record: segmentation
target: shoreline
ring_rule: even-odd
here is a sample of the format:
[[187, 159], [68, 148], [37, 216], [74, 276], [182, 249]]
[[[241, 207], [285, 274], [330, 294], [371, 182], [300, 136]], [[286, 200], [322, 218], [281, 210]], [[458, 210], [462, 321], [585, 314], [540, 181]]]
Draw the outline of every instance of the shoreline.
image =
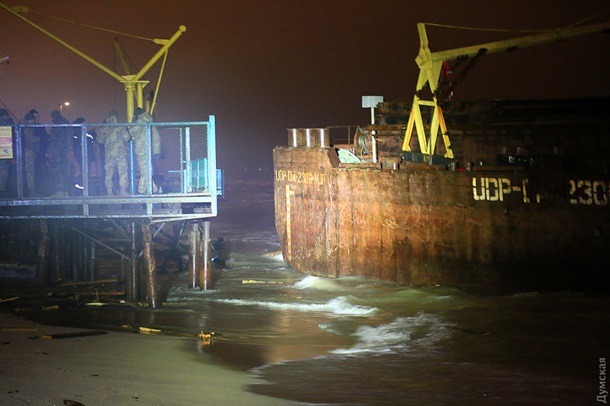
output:
[[157, 405], [244, 404], [266, 406], [294, 405], [298, 403], [247, 392], [245, 386], [256, 381], [249, 373], [230, 369], [222, 365], [210, 355], [197, 350], [199, 343], [196, 339], [170, 336], [127, 333], [110, 331], [91, 335], [85, 335], [93, 330], [39, 324], [5, 311], [0, 311], [0, 355], [3, 367], [0, 371], [0, 402], [3, 406], [31, 404], [40, 405], [60, 405], [67, 404], [80, 405], [136, 404]]

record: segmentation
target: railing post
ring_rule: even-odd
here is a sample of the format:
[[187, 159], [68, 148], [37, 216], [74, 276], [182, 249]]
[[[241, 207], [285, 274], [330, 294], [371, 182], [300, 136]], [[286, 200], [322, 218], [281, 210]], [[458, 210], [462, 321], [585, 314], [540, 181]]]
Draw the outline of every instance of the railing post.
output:
[[135, 144], [133, 139], [128, 142], [129, 164], [129, 191], [131, 195], [136, 195], [135, 173], [136, 175], [135, 158]]

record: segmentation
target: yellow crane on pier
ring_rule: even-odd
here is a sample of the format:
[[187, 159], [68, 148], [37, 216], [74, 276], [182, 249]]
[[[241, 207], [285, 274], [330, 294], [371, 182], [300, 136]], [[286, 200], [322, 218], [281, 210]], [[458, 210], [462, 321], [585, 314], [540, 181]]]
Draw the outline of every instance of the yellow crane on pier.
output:
[[[124, 75], [120, 75], [88, 55], [26, 18], [22, 14], [28, 11], [28, 8], [19, 6], [12, 8], [0, 2], [0, 7], [31, 26], [48, 37], [74, 53], [123, 84], [126, 94], [127, 120], [131, 121], [136, 107], [144, 108], [144, 94], [143, 89], [150, 82], [142, 78], [158, 60], [162, 57], [164, 58], [164, 64], [169, 49], [187, 29], [182, 24], [170, 39], [154, 39], [153, 42], [162, 46], [151, 59], [136, 73], [132, 75], [129, 71]], [[154, 102], [150, 109], [154, 109]], [[164, 72], [162, 68], [160, 75]]]

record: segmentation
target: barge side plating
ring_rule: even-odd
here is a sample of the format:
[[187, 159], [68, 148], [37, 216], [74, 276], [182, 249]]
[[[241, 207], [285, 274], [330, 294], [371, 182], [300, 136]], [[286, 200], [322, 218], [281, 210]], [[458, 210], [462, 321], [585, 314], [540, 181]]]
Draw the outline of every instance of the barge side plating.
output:
[[[468, 158], [458, 166], [420, 164], [404, 161], [397, 165], [385, 157], [393, 154], [380, 148], [378, 162], [342, 163], [338, 154], [346, 145], [326, 146], [304, 141], [303, 145], [279, 146], [274, 149], [276, 226], [285, 261], [294, 269], [304, 273], [327, 277], [361, 276], [404, 284], [466, 286], [472, 284], [511, 289], [594, 289], [608, 287], [608, 254], [610, 248], [610, 180], [605, 153], [608, 149], [607, 122], [593, 112], [599, 119], [594, 126], [588, 118], [580, 120], [580, 134], [575, 133], [563, 120], [547, 120], [544, 126], [538, 125], [536, 134], [531, 134], [531, 121], [516, 127], [486, 123], [484, 132], [471, 126], [453, 137], [454, 149]], [[589, 150], [584, 159], [574, 157], [574, 141]], [[367, 126], [381, 140], [389, 126]], [[311, 134], [326, 133], [329, 129], [310, 129]], [[529, 155], [505, 155], [510, 152], [527, 151]], [[476, 155], [478, 159], [469, 171], [466, 167]], [[294, 138], [289, 129], [289, 142]]]
[[[364, 96], [362, 107], [371, 107], [372, 126], [357, 127], [353, 143], [328, 145], [328, 129], [289, 129], [289, 147], [274, 148], [276, 228], [286, 263], [302, 273], [332, 277], [355, 275], [403, 284], [464, 286], [474, 284], [512, 289], [608, 289], [608, 255], [610, 251], [609, 174], [608, 99], [553, 101], [501, 101], [462, 103], [453, 101], [455, 87], [478, 60], [488, 55], [610, 30], [610, 21], [595, 25], [559, 29], [535, 35], [434, 52], [430, 50], [425, 24], [417, 24], [421, 48], [415, 60], [420, 70], [412, 103], [383, 103], [382, 96]], [[375, 118], [375, 107], [381, 114]]]

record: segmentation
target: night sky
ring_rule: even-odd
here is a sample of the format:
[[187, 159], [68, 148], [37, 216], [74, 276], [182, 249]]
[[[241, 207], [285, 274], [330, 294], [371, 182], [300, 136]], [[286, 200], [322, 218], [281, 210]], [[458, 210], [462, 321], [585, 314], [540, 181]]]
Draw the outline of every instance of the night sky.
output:
[[[596, 15], [587, 25], [610, 19], [610, 6], [607, 0], [504, 0], [426, 1], [386, 0], [230, 0], [226, 1], [182, 0], [167, 1], [141, 0], [1, 0], [5, 5], [29, 7], [25, 16], [118, 73], [124, 73], [114, 51], [113, 38], [117, 37], [138, 70], [161, 46], [145, 40], [114, 34], [51, 18], [50, 16], [148, 38], [170, 38], [182, 24], [188, 29], [170, 50], [155, 112], [156, 121], [198, 121], [217, 116], [218, 166], [233, 174], [272, 168], [272, 150], [275, 145], [287, 143], [287, 128], [366, 124], [370, 119], [370, 111], [361, 108], [361, 95], [383, 95], [386, 101], [411, 100], [419, 71], [414, 61], [420, 45], [415, 23], [428, 22], [460, 26], [514, 29], [548, 29], [565, 27]], [[110, 109], [117, 109], [125, 120], [125, 92], [117, 81], [59, 45], [2, 9], [0, 13], [0, 57], [10, 56], [10, 64], [0, 64], [0, 102], [20, 119], [32, 107], [41, 112], [42, 123], [50, 123], [50, 112], [67, 100], [72, 104], [63, 111], [69, 121], [81, 116], [91, 123], [103, 121]], [[478, 64], [456, 91], [457, 99], [503, 98], [543, 98], [608, 96], [610, 92], [610, 36], [594, 35], [509, 53], [489, 55]], [[525, 35], [521, 33], [500, 34], [429, 27], [428, 32], [432, 52]], [[155, 89], [159, 63], [144, 78], [152, 82], [148, 89]]]

